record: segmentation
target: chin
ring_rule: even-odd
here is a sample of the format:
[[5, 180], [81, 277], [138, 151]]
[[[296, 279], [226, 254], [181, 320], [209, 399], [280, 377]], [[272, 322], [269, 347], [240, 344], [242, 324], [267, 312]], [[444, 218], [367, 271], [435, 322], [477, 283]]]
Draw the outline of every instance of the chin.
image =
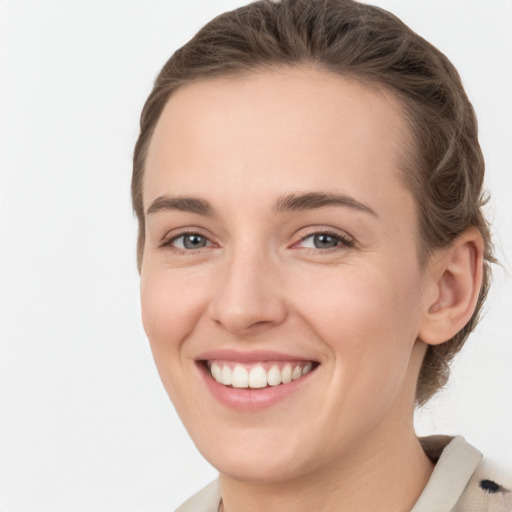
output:
[[215, 468], [222, 474], [239, 481], [265, 484], [280, 483], [294, 479], [303, 475], [308, 472], [303, 461], [298, 461], [296, 456], [290, 459], [281, 457], [274, 454], [263, 455], [261, 454], [248, 454], [243, 457], [230, 455], [226, 457], [218, 457], [210, 461]]
[[307, 458], [312, 445], [304, 447], [303, 443], [298, 444], [291, 439], [288, 431], [282, 435], [267, 437], [262, 433], [258, 434], [254, 432], [245, 434], [242, 431], [240, 436], [226, 436], [230, 439], [219, 440], [206, 443], [204, 447], [199, 444], [196, 446], [208, 462], [214, 466], [220, 473], [240, 481], [260, 483], [276, 483], [290, 480], [301, 476], [313, 469], [313, 462]]

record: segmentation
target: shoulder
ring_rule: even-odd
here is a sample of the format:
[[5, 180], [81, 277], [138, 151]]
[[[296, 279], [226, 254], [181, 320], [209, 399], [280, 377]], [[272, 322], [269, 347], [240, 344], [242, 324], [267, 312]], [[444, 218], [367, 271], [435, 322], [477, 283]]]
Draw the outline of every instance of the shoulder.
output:
[[220, 485], [218, 479], [216, 479], [191, 497], [179, 507], [175, 512], [217, 512], [218, 510], [220, 499]]
[[483, 457], [482, 453], [460, 436], [455, 437], [435, 435], [419, 439], [425, 452], [435, 465], [431, 478], [417, 502], [412, 512], [429, 512], [434, 510], [440, 512], [512, 512], [512, 473], [503, 469], [489, 458]]
[[512, 512], [512, 471], [506, 471], [492, 460], [484, 457], [478, 466], [458, 502], [454, 512]]

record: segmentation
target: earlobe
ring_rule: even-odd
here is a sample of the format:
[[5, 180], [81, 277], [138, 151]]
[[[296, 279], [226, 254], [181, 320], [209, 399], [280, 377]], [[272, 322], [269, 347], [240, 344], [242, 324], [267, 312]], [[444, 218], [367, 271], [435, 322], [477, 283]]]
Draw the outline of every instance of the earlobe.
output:
[[448, 249], [444, 249], [432, 264], [428, 286], [431, 291], [428, 298], [422, 323], [419, 334], [419, 338], [426, 343], [433, 345], [442, 343], [450, 339], [463, 328], [473, 315], [482, 284], [483, 268], [483, 238], [477, 229], [472, 228], [460, 235]]

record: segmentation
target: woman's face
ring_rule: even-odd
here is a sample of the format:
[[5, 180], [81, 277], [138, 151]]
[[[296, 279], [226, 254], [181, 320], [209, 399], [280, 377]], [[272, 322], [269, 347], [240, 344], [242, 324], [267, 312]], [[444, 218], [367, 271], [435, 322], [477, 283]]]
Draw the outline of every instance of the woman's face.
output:
[[202, 454], [222, 472], [244, 480], [275, 481], [303, 475], [350, 459], [359, 448], [373, 449], [411, 427], [416, 379], [425, 345], [417, 340], [425, 309], [424, 277], [418, 265], [415, 201], [399, 179], [407, 133], [397, 101], [390, 95], [327, 72], [305, 68], [256, 73], [243, 78], [204, 81], [181, 87], [170, 99], [157, 125], [149, 148], [143, 192], [146, 217], [146, 237], [141, 275], [142, 318], [162, 381], [185, 425]]

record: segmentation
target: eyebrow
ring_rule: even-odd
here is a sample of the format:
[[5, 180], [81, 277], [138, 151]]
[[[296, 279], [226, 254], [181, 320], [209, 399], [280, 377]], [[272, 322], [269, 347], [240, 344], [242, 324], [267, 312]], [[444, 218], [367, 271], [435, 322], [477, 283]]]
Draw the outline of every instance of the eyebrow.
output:
[[185, 197], [172, 197], [165, 195], [163, 195], [154, 200], [149, 207], [145, 215], [150, 215], [162, 211], [179, 211], [193, 213], [204, 216], [213, 216], [214, 210], [210, 203], [205, 200], [199, 198], [183, 196]]
[[[331, 206], [340, 206], [367, 213], [377, 217], [379, 216], [371, 207], [361, 202], [350, 196], [343, 194], [316, 192], [310, 192], [306, 193], [301, 193], [287, 194], [279, 197], [272, 208], [273, 212], [280, 213], [290, 211], [303, 211], [321, 208]], [[215, 210], [209, 202], [204, 199], [188, 196], [171, 197], [163, 194], [153, 201], [147, 210], [146, 215], [150, 215], [162, 211], [178, 211], [197, 214], [203, 216], [215, 216]]]
[[344, 194], [316, 192], [301, 194], [288, 194], [280, 197], [276, 202], [273, 208], [275, 212], [294, 211], [299, 211], [315, 209], [331, 206], [341, 206], [370, 214], [378, 218], [378, 214], [371, 207], [364, 203], [359, 201], [352, 197]]

